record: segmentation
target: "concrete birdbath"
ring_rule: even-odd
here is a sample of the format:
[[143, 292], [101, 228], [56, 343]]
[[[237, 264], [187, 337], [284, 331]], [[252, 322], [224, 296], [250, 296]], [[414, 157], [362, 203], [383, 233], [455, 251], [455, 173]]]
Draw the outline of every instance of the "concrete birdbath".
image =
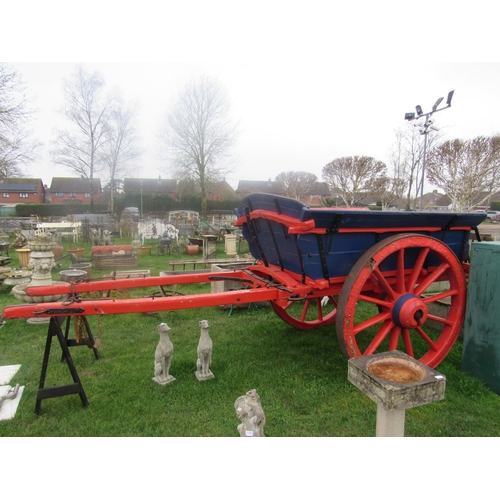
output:
[[400, 351], [390, 351], [369, 356], [364, 356], [348, 360], [348, 380], [377, 404], [377, 420], [376, 433], [377, 437], [404, 437], [405, 410], [444, 399], [446, 377], [438, 372]]

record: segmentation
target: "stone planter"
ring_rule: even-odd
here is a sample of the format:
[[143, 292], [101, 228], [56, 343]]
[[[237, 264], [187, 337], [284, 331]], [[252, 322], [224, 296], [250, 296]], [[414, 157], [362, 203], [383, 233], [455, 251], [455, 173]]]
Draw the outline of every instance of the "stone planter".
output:
[[84, 256], [84, 248], [69, 248], [68, 250], [68, 254], [74, 253], [78, 258], [83, 258]]
[[87, 273], [83, 270], [75, 269], [72, 269], [68, 270], [60, 271], [60, 276], [62, 281], [66, 282], [73, 283], [78, 280], [84, 279], [87, 275]]
[[61, 246], [57, 246], [52, 249], [52, 250], [55, 259], [59, 259], [63, 257], [63, 247]]
[[79, 264], [72, 264], [71, 269], [71, 270], [82, 271], [85, 273], [84, 279], [91, 279], [91, 263], [81, 263]]
[[15, 286], [28, 283], [31, 281], [31, 277], [33, 273], [31, 271], [19, 270], [11, 271], [10, 271], [3, 274], [4, 280], [4, 284], [10, 286]]
[[137, 255], [142, 256], [150, 256], [151, 254], [151, 246], [139, 246], [137, 249]]
[[[26, 294], [26, 288], [32, 286], [32, 283], [26, 283], [17, 285], [13, 288], [11, 293], [20, 301], [27, 303], [38, 303], [55, 302], [59, 300], [65, 296], [64, 294], [60, 294], [41, 296], [30, 296]], [[36, 323], [35, 319], [42, 320], [40, 323], [45, 323], [51, 318], [31, 318], [27, 321], [31, 323]], [[60, 284], [60, 282], [54, 282], [51, 284]]]
[[19, 262], [19, 268], [28, 267], [29, 262], [31, 253], [31, 249], [27, 248], [22, 248], [20, 249], [16, 249], [16, 252], [18, 256]]
[[198, 255], [200, 252], [200, 246], [198, 245], [189, 244], [191, 245], [186, 245], [185, 250], [187, 255]]

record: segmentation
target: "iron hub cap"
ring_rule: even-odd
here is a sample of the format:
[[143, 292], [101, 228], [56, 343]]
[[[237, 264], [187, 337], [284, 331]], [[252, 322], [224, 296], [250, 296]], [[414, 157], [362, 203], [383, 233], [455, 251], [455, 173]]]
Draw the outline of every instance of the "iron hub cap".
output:
[[407, 329], [410, 328], [415, 328], [425, 323], [428, 315], [428, 311], [427, 307], [421, 298], [411, 293], [401, 295], [396, 301], [392, 313], [393, 320], [397, 326]]

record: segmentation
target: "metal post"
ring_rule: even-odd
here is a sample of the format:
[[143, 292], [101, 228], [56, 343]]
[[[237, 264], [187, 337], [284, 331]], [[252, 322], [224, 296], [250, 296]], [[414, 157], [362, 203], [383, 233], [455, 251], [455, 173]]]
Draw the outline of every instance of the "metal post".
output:
[[425, 168], [426, 158], [427, 140], [429, 129], [428, 131], [429, 123], [429, 116], [426, 117], [426, 122], [424, 126], [424, 149], [423, 153], [422, 174], [421, 182], [420, 203], [420, 211], [422, 211], [423, 207], [423, 193], [425, 178]]
[[141, 219], [145, 218], [143, 216], [143, 182], [141, 179], [140, 183], [141, 187]]
[[[422, 175], [420, 189], [420, 210], [423, 210], [423, 193], [425, 178], [425, 167], [427, 143], [427, 136], [430, 130], [440, 130], [433, 126], [433, 121], [430, 119], [434, 113], [450, 108], [454, 92], [453, 90], [448, 93], [446, 104], [446, 106], [439, 109], [438, 108], [444, 97], [440, 97], [433, 106], [431, 112], [424, 114], [420, 105], [415, 106], [417, 115], [413, 112], [405, 114], [405, 120], [412, 121], [425, 117], [426, 120], [423, 126], [424, 131], [420, 133], [424, 135], [424, 146], [422, 170]], [[417, 193], [418, 195], [418, 188]]]

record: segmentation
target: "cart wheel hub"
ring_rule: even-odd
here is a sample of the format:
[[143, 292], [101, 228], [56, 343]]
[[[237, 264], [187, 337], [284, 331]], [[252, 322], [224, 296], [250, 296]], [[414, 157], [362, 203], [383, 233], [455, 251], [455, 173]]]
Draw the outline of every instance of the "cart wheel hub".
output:
[[406, 328], [414, 328], [426, 322], [428, 312], [427, 307], [421, 298], [413, 294], [404, 294], [397, 299], [394, 305], [392, 314], [393, 320], [399, 327]]

